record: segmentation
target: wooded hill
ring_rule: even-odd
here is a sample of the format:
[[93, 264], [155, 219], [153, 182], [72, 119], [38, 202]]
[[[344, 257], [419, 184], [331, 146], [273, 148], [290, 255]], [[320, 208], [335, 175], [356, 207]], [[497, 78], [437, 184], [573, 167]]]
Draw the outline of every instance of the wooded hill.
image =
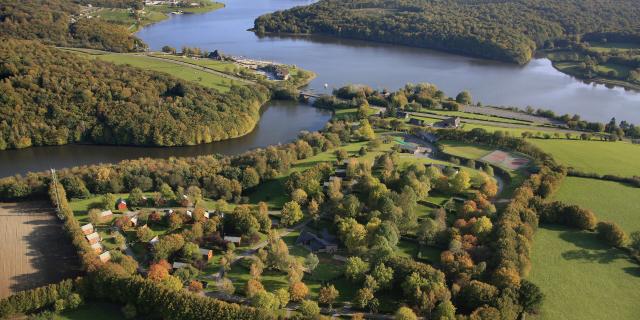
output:
[[[40, 40], [47, 44], [62, 46], [81, 47], [119, 52], [126, 52], [144, 49], [146, 45], [139, 39], [132, 35], [125, 27], [81, 15], [80, 5], [68, 0], [0, 0], [0, 37], [7, 37], [32, 40]], [[119, 1], [112, 1], [115, 6]], [[93, 1], [79, 1], [84, 2], [95, 2]]]
[[237, 137], [251, 131], [258, 120], [260, 106], [269, 98], [269, 90], [261, 86], [232, 87], [229, 93], [223, 93], [178, 79], [167, 74], [146, 71], [128, 66], [120, 66], [97, 60], [90, 60], [72, 53], [46, 46], [36, 41], [0, 39], [0, 149], [73, 143], [121, 144], [166, 146], [189, 145]]
[[593, 33], [640, 34], [640, 1], [636, 0], [444, 0], [431, 1], [425, 0], [324, 0], [312, 5], [294, 8], [261, 16], [255, 22], [255, 29], [258, 33], [267, 32], [298, 33], [319, 33], [351, 38], [438, 49], [446, 51], [522, 64], [530, 61], [536, 49], [550, 47], [556, 42], [575, 40], [581, 36]]

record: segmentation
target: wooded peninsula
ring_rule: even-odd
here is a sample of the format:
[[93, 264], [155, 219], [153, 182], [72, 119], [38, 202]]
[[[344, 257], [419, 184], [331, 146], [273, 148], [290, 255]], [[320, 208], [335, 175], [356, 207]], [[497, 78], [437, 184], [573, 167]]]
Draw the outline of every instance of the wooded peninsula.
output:
[[[529, 62], [537, 51], [562, 49], [574, 53], [570, 58], [554, 56], [553, 61], [573, 61], [572, 70], [556, 64], [557, 69], [585, 79], [608, 78], [636, 85], [640, 83], [640, 59], [638, 55], [623, 49], [613, 54], [590, 53], [585, 49], [592, 42], [640, 43], [640, 3], [635, 0], [609, 1], [593, 0], [581, 1], [525, 0], [491, 1], [444, 0], [440, 1], [410, 0], [391, 1], [369, 0], [324, 0], [308, 6], [302, 6], [261, 16], [255, 20], [254, 30], [258, 33], [324, 34], [341, 37], [429, 48], [484, 58], [521, 64]], [[615, 67], [605, 67], [609, 63], [614, 63]]]

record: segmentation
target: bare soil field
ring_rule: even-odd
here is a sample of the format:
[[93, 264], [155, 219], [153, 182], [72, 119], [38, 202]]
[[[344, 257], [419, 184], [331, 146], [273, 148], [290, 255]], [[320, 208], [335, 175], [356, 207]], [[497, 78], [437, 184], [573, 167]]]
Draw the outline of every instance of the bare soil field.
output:
[[8, 296], [15, 292], [30, 289], [79, 275], [80, 268], [76, 254], [74, 249], [62, 228], [62, 223], [58, 221], [48, 203], [44, 202], [26, 202], [24, 203], [0, 203], [0, 299]]

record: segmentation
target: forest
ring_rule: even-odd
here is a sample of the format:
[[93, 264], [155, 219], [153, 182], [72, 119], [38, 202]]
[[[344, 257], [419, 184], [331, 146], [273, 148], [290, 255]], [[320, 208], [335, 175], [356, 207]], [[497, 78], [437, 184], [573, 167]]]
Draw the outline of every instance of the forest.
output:
[[[40, 40], [47, 44], [61, 46], [83, 47], [118, 52], [125, 52], [142, 50], [147, 46], [139, 39], [134, 36], [124, 27], [96, 19], [91, 19], [81, 14], [80, 6], [70, 0], [28, 0], [22, 1], [0, 0], [0, 37], [34, 40]], [[100, 4], [108, 2], [115, 6], [120, 1], [77, 1], [81, 3], [93, 3]]]
[[4, 39], [0, 45], [0, 134], [0, 149], [22, 148], [31, 146], [56, 145], [71, 143], [121, 144], [136, 145], [173, 146], [198, 144], [240, 136], [252, 130], [258, 119], [260, 106], [270, 97], [268, 89], [261, 86], [232, 87], [229, 93], [222, 93], [178, 79], [167, 74], [146, 71], [128, 66], [120, 66], [101, 61], [86, 59], [72, 53], [50, 47], [34, 41]]
[[636, 0], [565, 0], [561, 1], [547, 0], [508, 0], [504, 1], [482, 0], [478, 1], [456, 0], [427, 1], [423, 0], [399, 0], [393, 1], [371, 0], [324, 0], [309, 6], [302, 6], [261, 16], [255, 20], [254, 30], [259, 33], [273, 32], [277, 33], [328, 34], [342, 37], [437, 49], [445, 51], [521, 64], [527, 63], [538, 49], [549, 48], [570, 40], [578, 40], [584, 36], [606, 33], [610, 35], [623, 34], [627, 36], [639, 33], [640, 3]]

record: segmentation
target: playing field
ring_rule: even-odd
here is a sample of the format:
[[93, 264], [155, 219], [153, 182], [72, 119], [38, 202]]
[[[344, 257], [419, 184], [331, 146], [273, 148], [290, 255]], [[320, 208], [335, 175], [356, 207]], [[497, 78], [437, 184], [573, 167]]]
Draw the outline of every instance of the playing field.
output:
[[481, 158], [481, 160], [488, 162], [494, 165], [512, 170], [516, 170], [521, 168], [525, 166], [529, 163], [529, 159], [522, 156], [519, 156], [513, 153], [497, 150]]
[[555, 139], [530, 139], [529, 141], [552, 155], [560, 163], [585, 172], [592, 172], [600, 174], [612, 174], [630, 177], [634, 175], [640, 175], [640, 145], [636, 145], [624, 142], [612, 142], [590, 141]]
[[579, 205], [592, 210], [595, 212], [599, 220], [610, 221], [616, 222], [628, 233], [635, 231], [640, 231], [640, 189], [615, 182], [584, 178], [570, 177], [566, 177], [559, 190], [555, 195], [555, 199], [566, 203]]
[[627, 320], [637, 319], [640, 312], [640, 289], [640, 265], [630, 261], [627, 254], [617, 249], [612, 249], [602, 244], [593, 233], [556, 228], [540, 227], [536, 233], [532, 250], [532, 269], [529, 279], [540, 286], [546, 296], [540, 315], [530, 318], [545, 320], [593, 320], [606, 319]]
[[30, 289], [51, 283], [58, 282], [63, 279], [77, 276], [79, 268], [78, 261], [74, 248], [64, 232], [61, 224], [51, 212], [46, 203], [0, 203], [0, 298], [8, 296], [15, 292]]

